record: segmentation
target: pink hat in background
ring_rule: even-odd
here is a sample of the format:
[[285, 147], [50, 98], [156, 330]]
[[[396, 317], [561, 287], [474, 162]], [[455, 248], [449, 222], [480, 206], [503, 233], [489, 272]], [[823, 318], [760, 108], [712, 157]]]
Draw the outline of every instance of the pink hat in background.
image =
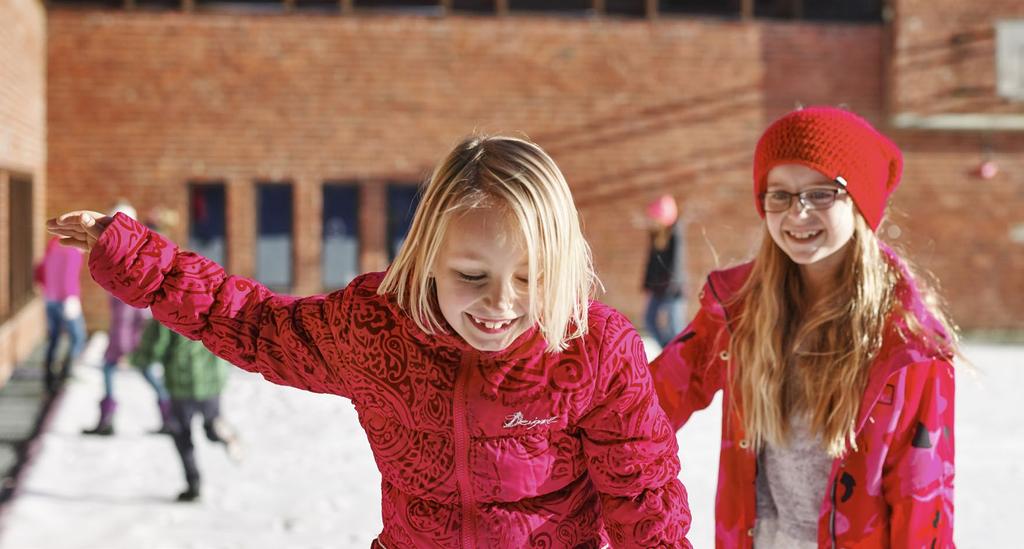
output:
[[676, 202], [672, 196], [667, 194], [659, 197], [648, 205], [646, 209], [646, 214], [648, 218], [662, 226], [667, 227], [675, 223], [678, 218], [678, 210]]

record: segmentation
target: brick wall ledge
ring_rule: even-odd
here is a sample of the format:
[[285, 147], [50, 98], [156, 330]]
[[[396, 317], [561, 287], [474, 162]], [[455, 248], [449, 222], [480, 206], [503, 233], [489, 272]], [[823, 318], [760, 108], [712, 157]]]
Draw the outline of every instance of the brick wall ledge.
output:
[[991, 114], [975, 113], [953, 114], [923, 115], [912, 113], [902, 113], [890, 117], [890, 123], [893, 127], [901, 129], [957, 131], [993, 130], [1000, 131], [1024, 131], [1024, 114]]

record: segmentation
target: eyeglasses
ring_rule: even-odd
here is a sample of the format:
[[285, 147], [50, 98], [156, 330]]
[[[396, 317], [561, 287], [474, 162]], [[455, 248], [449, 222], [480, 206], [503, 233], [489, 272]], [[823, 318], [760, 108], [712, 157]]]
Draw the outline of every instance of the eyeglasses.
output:
[[780, 190], [771, 191], [759, 194], [765, 212], [776, 213], [788, 211], [792, 203], [793, 198], [797, 197], [801, 206], [808, 210], [821, 210], [830, 208], [835, 202], [838, 196], [847, 194], [846, 190], [835, 188], [816, 188], [802, 191], [798, 193], [792, 193]]

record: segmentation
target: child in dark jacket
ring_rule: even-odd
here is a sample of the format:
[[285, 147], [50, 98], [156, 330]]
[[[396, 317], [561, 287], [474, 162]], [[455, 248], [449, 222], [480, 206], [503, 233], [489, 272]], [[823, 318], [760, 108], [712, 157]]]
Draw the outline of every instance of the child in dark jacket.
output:
[[220, 397], [228, 376], [228, 364], [205, 349], [200, 341], [193, 341], [163, 326], [155, 321], [150, 321], [145, 328], [139, 345], [131, 357], [132, 364], [140, 368], [147, 368], [156, 363], [162, 363], [164, 371], [164, 381], [170, 397], [170, 431], [183, 465], [187, 489], [178, 496], [178, 501], [194, 501], [200, 496], [200, 475], [195, 459], [192, 435], [192, 419], [197, 414], [202, 417], [204, 431], [208, 440], [223, 444], [232, 458], [236, 460], [240, 458], [240, 446], [237, 436], [220, 415]]
[[648, 205], [646, 212], [650, 235], [648, 257], [644, 276], [643, 287], [647, 295], [647, 304], [645, 314], [645, 326], [661, 347], [665, 346], [683, 328], [681, 319], [685, 306], [683, 260], [684, 248], [682, 230], [682, 222], [679, 218], [678, 207], [674, 198], [670, 195], [662, 195]]
[[509, 137], [472, 137], [457, 145], [435, 170], [425, 188], [405, 242], [388, 272], [364, 274], [331, 295], [300, 298], [276, 295], [255, 281], [233, 276], [208, 259], [186, 252], [123, 214], [110, 218], [88, 211], [71, 212], [47, 222], [70, 245], [91, 249], [90, 270], [100, 285], [129, 303], [151, 306], [154, 317], [245, 369], [258, 372], [273, 382], [352, 399], [382, 475], [383, 529], [373, 547], [482, 547], [688, 547], [689, 508], [679, 474], [676, 438], [654, 394], [642, 341], [625, 316], [591, 299], [597, 285], [590, 254], [566, 180], [549, 156], [533, 143]]

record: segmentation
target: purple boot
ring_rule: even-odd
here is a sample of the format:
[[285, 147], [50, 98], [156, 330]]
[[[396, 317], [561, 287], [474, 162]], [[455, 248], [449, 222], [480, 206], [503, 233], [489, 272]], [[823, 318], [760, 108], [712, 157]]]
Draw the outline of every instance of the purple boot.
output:
[[82, 434], [109, 436], [113, 434], [112, 419], [117, 406], [116, 401], [110, 397], [106, 397], [100, 401], [99, 405], [100, 409], [100, 417], [97, 426], [92, 429], [83, 429]]
[[157, 401], [161, 417], [161, 427], [157, 430], [151, 432], [154, 434], [172, 434], [171, 423], [171, 407], [169, 399], [162, 399]]

